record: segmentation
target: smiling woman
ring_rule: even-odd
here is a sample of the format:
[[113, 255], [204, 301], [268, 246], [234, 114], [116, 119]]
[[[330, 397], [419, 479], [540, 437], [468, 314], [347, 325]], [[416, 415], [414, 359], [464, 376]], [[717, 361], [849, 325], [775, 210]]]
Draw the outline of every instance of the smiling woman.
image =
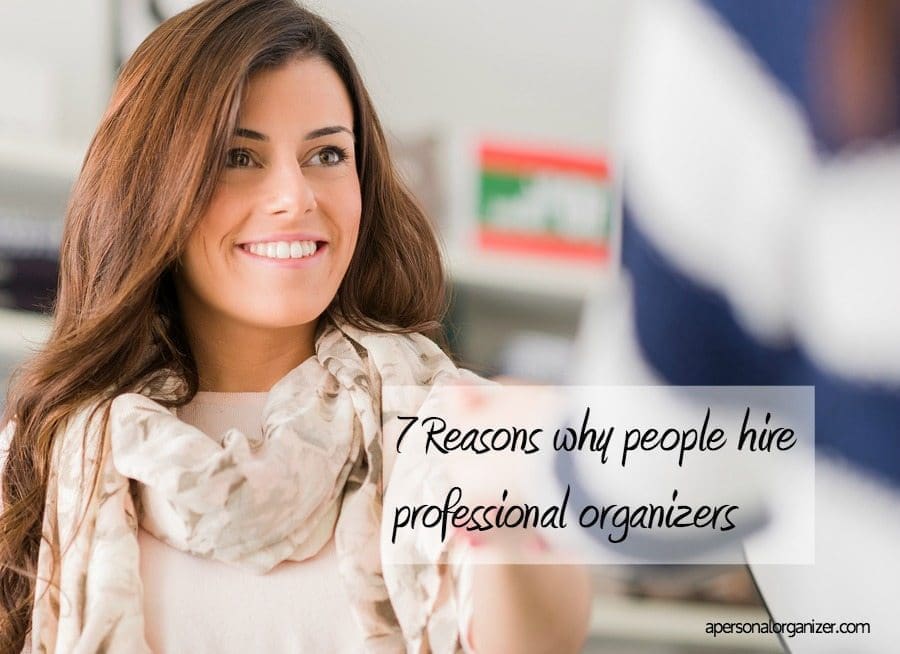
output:
[[424, 566], [381, 566], [379, 543], [384, 486], [428, 494], [423, 481], [383, 475], [382, 418], [399, 414], [381, 386], [448, 383], [469, 377], [428, 336], [436, 336], [445, 296], [437, 243], [425, 216], [397, 178], [375, 112], [347, 49], [326, 22], [289, 0], [207, 0], [165, 22], [143, 42], [122, 70], [113, 97], [85, 158], [66, 216], [52, 335], [12, 386], [5, 431], [0, 528], [0, 651], [71, 652], [460, 652], [518, 651], [575, 649], [585, 633], [588, 597], [583, 575], [534, 566], [531, 573], [500, 566], [463, 584], [472, 571], [441, 564], [450, 542]]

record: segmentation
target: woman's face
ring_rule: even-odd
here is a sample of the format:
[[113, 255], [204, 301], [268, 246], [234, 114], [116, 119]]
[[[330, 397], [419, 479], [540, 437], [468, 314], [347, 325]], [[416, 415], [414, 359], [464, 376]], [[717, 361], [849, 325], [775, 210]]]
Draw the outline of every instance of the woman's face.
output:
[[239, 114], [238, 125], [228, 148], [226, 168], [210, 204], [188, 242], [178, 280], [179, 299], [186, 317], [211, 329], [233, 325], [276, 328], [312, 325], [332, 301], [349, 265], [357, 238], [361, 209], [360, 187], [354, 157], [353, 112], [348, 93], [335, 71], [321, 59], [311, 58], [292, 62], [251, 77]]

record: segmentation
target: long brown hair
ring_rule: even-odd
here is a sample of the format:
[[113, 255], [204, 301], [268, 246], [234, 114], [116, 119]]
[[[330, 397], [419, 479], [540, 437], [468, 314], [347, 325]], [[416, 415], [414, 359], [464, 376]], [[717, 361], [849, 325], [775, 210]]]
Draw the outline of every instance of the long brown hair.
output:
[[209, 202], [223, 168], [228, 140], [233, 133], [246, 80], [256, 71], [276, 67], [296, 57], [319, 57], [331, 65], [345, 84], [353, 105], [356, 158], [362, 197], [362, 215], [358, 243], [344, 281], [327, 313], [362, 328], [422, 332], [435, 336], [445, 305], [443, 271], [434, 234], [426, 217], [396, 175], [377, 116], [347, 48], [325, 21], [289, 0], [208, 0], [168, 20], [149, 36], [124, 66], [107, 110], [89, 148], [68, 207], [60, 253], [60, 278], [51, 334], [43, 350], [19, 371], [11, 388], [6, 416], [16, 425], [3, 473], [0, 525], [0, 652], [20, 651], [28, 632], [34, 602], [35, 574], [54, 438], [75, 411], [86, 404], [136, 389], [161, 369], [171, 370], [185, 380], [183, 395], [174, 404], [185, 404], [198, 390], [198, 373], [179, 316], [172, 275], [185, 243]]

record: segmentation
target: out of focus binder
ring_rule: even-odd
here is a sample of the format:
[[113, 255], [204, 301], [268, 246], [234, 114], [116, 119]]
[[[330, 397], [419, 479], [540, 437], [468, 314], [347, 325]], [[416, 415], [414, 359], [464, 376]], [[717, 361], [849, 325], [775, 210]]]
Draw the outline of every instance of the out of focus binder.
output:
[[42, 312], [48, 312], [55, 298], [59, 268], [58, 257], [61, 229], [61, 224], [58, 220], [27, 215], [0, 207], [0, 307]]

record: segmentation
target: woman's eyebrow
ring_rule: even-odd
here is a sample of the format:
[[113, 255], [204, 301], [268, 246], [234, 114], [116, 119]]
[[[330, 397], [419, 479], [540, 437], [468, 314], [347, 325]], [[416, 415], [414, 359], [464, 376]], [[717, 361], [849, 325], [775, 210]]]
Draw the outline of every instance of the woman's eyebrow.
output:
[[[311, 131], [305, 135], [305, 140], [310, 140], [342, 132], [349, 134], [352, 138], [354, 132], [346, 127], [337, 125], [322, 127]], [[257, 131], [241, 127], [237, 127], [234, 135], [254, 140], [263, 141], [269, 141], [268, 136]]]
[[342, 132], [346, 133], [353, 137], [353, 132], [346, 127], [338, 125], [334, 125], [316, 129], [306, 134], [305, 139], [309, 140]]

